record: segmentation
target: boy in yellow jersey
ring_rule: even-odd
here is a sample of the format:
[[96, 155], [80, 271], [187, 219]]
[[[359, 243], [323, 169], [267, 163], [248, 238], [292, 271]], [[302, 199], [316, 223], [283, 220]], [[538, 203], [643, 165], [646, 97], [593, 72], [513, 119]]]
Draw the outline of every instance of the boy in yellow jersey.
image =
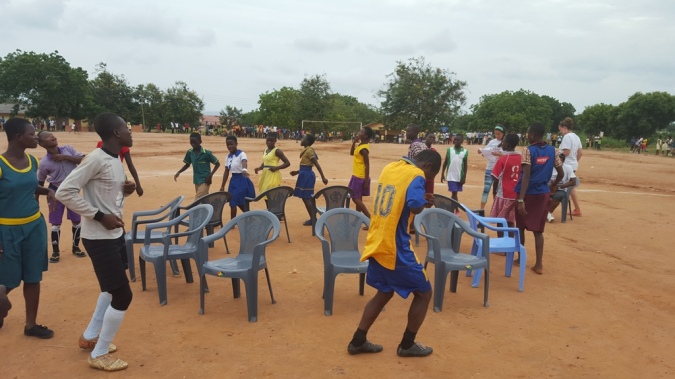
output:
[[348, 186], [353, 192], [352, 199], [356, 206], [356, 210], [363, 213], [366, 217], [370, 218], [370, 214], [362, 199], [363, 196], [370, 196], [370, 178], [369, 173], [370, 169], [369, 158], [369, 141], [373, 138], [374, 134], [370, 127], [363, 127], [354, 139], [349, 154], [353, 156], [353, 174]]
[[401, 342], [396, 353], [402, 357], [421, 357], [430, 355], [433, 350], [415, 341], [416, 334], [424, 320], [432, 294], [432, 288], [424, 269], [412, 250], [408, 228], [411, 219], [425, 208], [433, 205], [433, 194], [425, 194], [425, 180], [434, 178], [440, 170], [441, 156], [434, 150], [424, 150], [411, 159], [404, 158], [386, 166], [380, 175], [369, 231], [361, 261], [368, 259], [367, 283], [378, 291], [366, 306], [358, 327], [347, 349], [349, 354], [374, 353], [382, 351], [383, 347], [367, 340], [366, 336], [369, 329], [395, 292], [404, 298], [414, 295], [408, 315], [408, 322]]

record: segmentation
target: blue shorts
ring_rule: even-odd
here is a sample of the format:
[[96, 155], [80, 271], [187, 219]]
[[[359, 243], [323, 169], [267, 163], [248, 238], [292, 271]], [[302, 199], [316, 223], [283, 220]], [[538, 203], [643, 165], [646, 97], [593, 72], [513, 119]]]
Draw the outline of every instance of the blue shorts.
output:
[[44, 217], [40, 216], [39, 218], [27, 224], [10, 226], [6, 225], [0, 225], [0, 243], [4, 251], [0, 259], [0, 284], [5, 286], [9, 289], [17, 288], [22, 280], [25, 283], [39, 283], [42, 279], [42, 273], [48, 269], [47, 228]]
[[366, 278], [367, 284], [381, 292], [390, 292], [394, 291], [404, 299], [408, 297], [410, 293], [417, 291], [423, 292], [430, 292], [432, 288], [422, 264], [418, 263], [413, 265], [396, 267], [395, 270], [390, 270], [384, 267], [371, 257], [369, 261]]
[[463, 185], [458, 182], [449, 181], [447, 182], [448, 186], [448, 190], [451, 192], [462, 192], [463, 188]]

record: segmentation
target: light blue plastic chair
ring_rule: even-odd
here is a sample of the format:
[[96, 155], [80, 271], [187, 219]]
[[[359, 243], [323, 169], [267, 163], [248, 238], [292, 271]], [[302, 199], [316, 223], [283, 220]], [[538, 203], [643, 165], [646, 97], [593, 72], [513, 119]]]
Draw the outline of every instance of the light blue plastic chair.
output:
[[[144, 244], [140, 251], [139, 260], [143, 292], [146, 290], [146, 274], [145, 263], [148, 262], [153, 264], [155, 270], [159, 296], [160, 305], [167, 305], [166, 267], [167, 261], [182, 260], [186, 282], [193, 283], [189, 260], [194, 258], [197, 263], [197, 250], [203, 230], [213, 215], [213, 207], [206, 203], [195, 207], [167, 222], [146, 225]], [[153, 230], [163, 230], [160, 245], [152, 241]], [[187, 224], [187, 231], [171, 233], [172, 227], [181, 224]], [[176, 239], [180, 237], [187, 237], [185, 243], [181, 245], [172, 243], [172, 239]]]
[[[134, 248], [133, 244], [139, 244], [144, 242], [145, 230], [139, 230], [139, 225], [144, 225], [153, 223], [157, 223], [164, 220], [169, 220], [175, 216], [176, 210], [184, 200], [184, 196], [179, 196], [170, 202], [156, 210], [134, 212], [132, 219], [132, 226], [130, 231], [126, 233], [124, 237], [130, 277], [132, 282], [136, 282]], [[164, 232], [157, 230], [152, 233], [150, 238], [151, 242], [162, 242]], [[178, 274], [177, 266], [172, 266], [173, 274]]]
[[[246, 212], [237, 216], [215, 233], [202, 238], [199, 243], [198, 264], [201, 268], [200, 273], [200, 314], [204, 314], [205, 294], [208, 290], [205, 275], [211, 275], [217, 277], [232, 278], [234, 298], [240, 298], [240, 280], [243, 280], [246, 289], [248, 316], [250, 322], [256, 322], [258, 310], [258, 272], [264, 269], [273, 305], [276, 303], [273, 295], [265, 253], [267, 245], [276, 240], [279, 236], [281, 225], [277, 216], [266, 210], [255, 210]], [[213, 260], [209, 260], [208, 256], [209, 246], [214, 241], [222, 238], [235, 227], [239, 234], [240, 246], [239, 253], [236, 257]]]
[[[430, 208], [424, 210], [414, 218], [415, 232], [427, 239], [427, 257], [425, 263], [425, 269], [428, 263], [433, 263], [435, 267], [434, 286], [434, 312], [441, 312], [443, 303], [445, 285], [448, 274], [451, 274], [450, 292], [456, 292], [459, 271], [475, 269], [486, 269], [483, 306], [489, 306], [488, 300], [490, 257], [488, 249], [490, 239], [488, 235], [475, 231], [464, 221], [449, 211], [436, 208]], [[458, 251], [454, 240], [458, 237], [457, 229], [482, 242], [482, 249], [478, 250], [476, 254], [465, 254]]]
[[321, 241], [324, 267], [324, 285], [323, 289], [324, 309], [324, 314], [328, 316], [332, 315], [334, 295], [335, 279], [339, 274], [350, 273], [359, 274], [359, 294], [363, 297], [366, 272], [368, 267], [368, 262], [360, 262], [361, 254], [359, 247], [359, 236], [362, 231], [362, 225], [369, 226], [371, 221], [363, 214], [354, 210], [346, 208], [335, 208], [324, 213], [317, 221], [315, 227], [315, 235]]
[[[469, 224], [473, 230], [483, 227], [490, 230], [503, 233], [503, 237], [492, 237], [489, 241], [489, 253], [506, 253], [505, 276], [511, 277], [515, 252], [519, 253], [520, 265], [519, 291], [523, 292], [526, 261], [526, 250], [524, 246], [520, 244], [520, 236], [519, 229], [514, 227], [508, 227], [506, 219], [502, 218], [480, 217], [468, 208], [464, 207], [469, 220]], [[475, 254], [483, 249], [483, 241], [480, 239], [474, 239], [472, 250], [472, 254]], [[473, 287], [478, 287], [482, 270], [476, 270], [472, 284]], [[467, 276], [471, 276], [471, 271], [467, 271]]]

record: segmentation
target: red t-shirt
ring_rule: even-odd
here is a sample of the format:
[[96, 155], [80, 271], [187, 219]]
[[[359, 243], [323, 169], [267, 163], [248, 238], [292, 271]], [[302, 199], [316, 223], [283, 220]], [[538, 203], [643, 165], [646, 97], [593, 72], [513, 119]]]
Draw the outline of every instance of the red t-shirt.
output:
[[[118, 154], [121, 161], [122, 162], [124, 162], [124, 156], [125, 154], [130, 152], [130, 148], [128, 147], [122, 147]], [[101, 148], [102, 146], [102, 141], [99, 141], [96, 146], [97, 148]]]
[[521, 168], [521, 154], [517, 153], [506, 153], [498, 159], [492, 172], [492, 176], [500, 180], [498, 188], [497, 196], [507, 199], [515, 200], [516, 198], [515, 187], [519, 179]]

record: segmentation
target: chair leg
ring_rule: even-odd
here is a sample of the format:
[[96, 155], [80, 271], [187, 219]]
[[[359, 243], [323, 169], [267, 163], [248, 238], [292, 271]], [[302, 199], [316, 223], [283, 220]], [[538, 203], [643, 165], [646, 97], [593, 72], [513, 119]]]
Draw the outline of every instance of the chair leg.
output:
[[186, 283], [193, 283], [194, 279], [192, 274], [190, 261], [187, 257], [186, 259], [182, 259], [180, 260], [185, 276]]
[[226, 235], [224, 235], [223, 238], [226, 249], [226, 253], [229, 254], [230, 254], [229, 247], [226, 239]]
[[240, 291], [241, 293], [240, 286], [241, 286], [240, 279], [238, 278], [232, 278], [233, 296], [234, 298], [238, 298], [241, 296]]
[[484, 307], [488, 307], [489, 305], [488, 301], [489, 283], [489, 278], [490, 274], [489, 269], [490, 271], [489, 264], [485, 269], [485, 279], [484, 288], [485, 286], [484, 293]]
[[524, 280], [526, 269], [526, 249], [522, 246], [519, 253], [520, 265], [519, 292], [523, 292], [524, 286]]
[[248, 312], [249, 322], [257, 322], [258, 288], [258, 278], [257, 271], [256, 271], [243, 281], [246, 288], [247, 304], [247, 308]]
[[135, 264], [134, 255], [133, 240], [129, 240], [125, 241], [128, 266], [129, 273], [131, 282], [135, 282], [136, 280]]
[[513, 252], [508, 252], [506, 253], [505, 270], [505, 276], [507, 277], [511, 277], [513, 264], [514, 257], [515, 253]]
[[324, 316], [330, 316], [332, 315], [334, 296], [334, 287], [335, 283], [336, 275], [331, 272], [325, 272], [324, 279]]
[[142, 287], [142, 291], [146, 291], [146, 271], [145, 262], [141, 256], [139, 254], [139, 267], [141, 278]]
[[203, 315], [204, 314], [205, 306], [205, 300], [206, 284], [206, 280], [205, 275], [200, 275], [200, 307], [199, 314]]
[[441, 268], [437, 268], [435, 274], [436, 274], [435, 279], [435, 286], [436, 290], [433, 295], [434, 299], [434, 312], [441, 312], [442, 310], [444, 295], [444, 290], [447, 278], [447, 273]]
[[359, 276], [359, 292], [360, 296], [364, 296], [365, 280], [366, 274], [364, 273], [360, 273]]
[[170, 266], [172, 271], [172, 275], [176, 277], [178, 277], [180, 276], [180, 272], [176, 261], [172, 260], [170, 262]]
[[457, 292], [457, 288], [459, 273], [459, 271], [451, 271], [450, 275], [451, 279], [450, 286], [450, 292], [455, 293]]
[[268, 286], [270, 292], [271, 300], [272, 304], [276, 304], [276, 301], [273, 294], [271, 282], [269, 274], [268, 268], [264, 268], [265, 272]]
[[[561, 202], [561, 208], [562, 212], [561, 217], [561, 223], [566, 223], [568, 205], [569, 205], [569, 200], [568, 193], [567, 195], [566, 193]], [[570, 211], [570, 215], [571, 217], [571, 213]]]
[[[214, 232], [214, 227], [212, 226], [207, 226], [205, 227], [207, 236], [213, 234]], [[213, 248], [214, 246], [214, 242], [212, 242], [209, 244], [209, 248]]]
[[153, 266], [155, 269], [157, 285], [158, 287], [159, 301], [162, 306], [167, 304], [167, 295], [166, 266], [166, 262], [154, 262]]
[[291, 243], [291, 241], [288, 228], [287, 222], [285, 214], [282, 217], [283, 219], [286, 231], [288, 242]]

